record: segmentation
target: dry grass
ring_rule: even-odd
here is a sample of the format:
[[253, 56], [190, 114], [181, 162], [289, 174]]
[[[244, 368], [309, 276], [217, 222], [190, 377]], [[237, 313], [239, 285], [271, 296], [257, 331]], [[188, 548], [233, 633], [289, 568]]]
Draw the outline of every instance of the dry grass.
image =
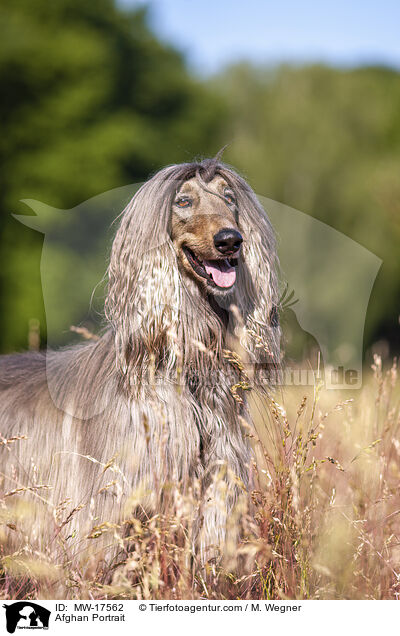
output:
[[[399, 383], [396, 365], [384, 372], [377, 356], [372, 374], [361, 391], [338, 394], [316, 385], [308, 394], [301, 389], [288, 389], [268, 404], [252, 399], [256, 431], [245, 428], [253, 443], [257, 460], [251, 468], [254, 484], [250, 499], [244, 494], [230, 518], [224, 559], [205, 568], [200, 567], [192, 553], [192, 514], [198, 498], [197, 491], [184, 498], [176, 485], [170, 483], [167, 494], [171, 503], [169, 517], [157, 516], [144, 522], [137, 519], [129, 519], [130, 533], [129, 539], [121, 526], [109, 524], [94, 525], [84, 559], [71, 555], [73, 518], [77, 511], [72, 502], [60, 502], [57, 513], [62, 530], [56, 538], [58, 557], [54, 559], [54, 544], [38, 553], [26, 536], [17, 551], [7, 551], [6, 533], [18, 533], [18, 523], [32, 513], [26, 492], [12, 492], [3, 500], [0, 510], [0, 533], [3, 545], [0, 566], [0, 597], [14, 598], [229, 599], [394, 599], [400, 594], [400, 444]], [[118, 549], [118, 555], [110, 566], [103, 558], [104, 541]], [[238, 547], [234, 537], [239, 526], [242, 539]], [[22, 444], [24, 439], [12, 439], [1, 443]], [[131, 495], [140, 502], [140, 492]]]

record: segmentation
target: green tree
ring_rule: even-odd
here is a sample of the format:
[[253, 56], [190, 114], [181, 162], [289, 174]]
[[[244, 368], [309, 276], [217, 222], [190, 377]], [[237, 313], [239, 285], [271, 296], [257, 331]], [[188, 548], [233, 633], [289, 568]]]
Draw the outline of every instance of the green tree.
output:
[[[37, 318], [44, 325], [44, 313], [41, 299], [39, 267], [41, 235], [21, 226], [9, 216], [12, 212], [29, 213], [19, 200], [23, 198], [38, 199], [59, 208], [69, 208], [97, 194], [115, 187], [142, 180], [163, 165], [192, 158], [196, 154], [215, 153], [218, 148], [218, 128], [223, 107], [220, 99], [215, 98], [208, 89], [190, 77], [180, 54], [156, 38], [148, 28], [146, 10], [124, 11], [112, 0], [59, 0], [50, 3], [46, 0], [3, 0], [0, 9], [0, 80], [2, 88], [0, 111], [3, 127], [0, 143], [0, 278], [2, 283], [0, 345], [3, 351], [26, 347], [27, 327], [30, 318]], [[74, 231], [66, 226], [63, 232]]]

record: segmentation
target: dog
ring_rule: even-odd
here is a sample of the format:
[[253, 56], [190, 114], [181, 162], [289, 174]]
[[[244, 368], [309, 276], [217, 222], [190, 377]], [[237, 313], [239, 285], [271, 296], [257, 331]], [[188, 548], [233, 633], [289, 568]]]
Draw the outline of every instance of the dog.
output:
[[[20, 549], [26, 540], [46, 551], [60, 533], [71, 543], [109, 522], [121, 523], [137, 514], [163, 513], [168, 506], [167, 486], [175, 483], [183, 494], [191, 492], [196, 482], [201, 488], [195, 516], [195, 550], [204, 563], [217, 550], [223, 550], [227, 520], [241, 491], [249, 488], [251, 449], [244, 425], [250, 421], [245, 390], [257, 384], [267, 391], [280, 364], [280, 341], [276, 241], [269, 219], [248, 183], [228, 166], [216, 158], [169, 166], [159, 171], [140, 188], [122, 213], [111, 251], [105, 307], [105, 326], [100, 338], [60, 350], [3, 356], [0, 360], [0, 420], [1, 488], [15, 547]], [[26, 520], [12, 521], [13, 503], [23, 497], [29, 498], [32, 509]], [[132, 493], [141, 491], [140, 506]]]

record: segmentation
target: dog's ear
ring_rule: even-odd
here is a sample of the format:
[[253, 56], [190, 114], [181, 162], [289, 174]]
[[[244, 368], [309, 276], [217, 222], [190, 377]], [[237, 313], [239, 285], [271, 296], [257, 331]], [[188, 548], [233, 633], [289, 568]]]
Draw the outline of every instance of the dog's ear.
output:
[[281, 333], [279, 323], [278, 269], [279, 265], [277, 256], [275, 234], [266, 213], [247, 183], [239, 191], [238, 197], [239, 219], [239, 226], [244, 236], [243, 254], [238, 273], [238, 308], [241, 314], [244, 325], [242, 332], [242, 343], [255, 363], [266, 369], [266, 374], [273, 381], [271, 370], [277, 375], [280, 364], [280, 341]]
[[175, 253], [168, 231], [171, 204], [175, 186], [173, 181], [161, 171], [141, 187], [122, 214], [121, 222], [113, 243], [108, 271], [108, 290], [105, 306], [106, 315], [114, 331], [118, 366], [126, 373], [131, 364], [143, 364], [143, 357], [149, 359], [158, 352], [172, 323], [176, 320], [176, 310], [179, 306], [179, 275]]

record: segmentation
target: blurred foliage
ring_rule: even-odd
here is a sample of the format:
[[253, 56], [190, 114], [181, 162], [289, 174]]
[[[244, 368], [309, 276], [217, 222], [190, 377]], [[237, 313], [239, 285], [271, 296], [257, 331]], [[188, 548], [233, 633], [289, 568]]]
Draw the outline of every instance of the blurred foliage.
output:
[[[225, 119], [224, 140], [232, 142], [224, 157], [247, 176], [256, 192], [309, 214], [351, 237], [382, 259], [383, 263], [375, 284], [367, 316], [365, 343], [369, 345], [379, 339], [390, 340], [393, 354], [399, 352], [400, 272], [400, 73], [386, 68], [359, 68], [352, 70], [339, 70], [319, 65], [299, 68], [283, 66], [273, 69], [256, 68], [243, 64], [231, 68], [213, 80], [214, 87], [224, 98], [231, 114]], [[359, 290], [354, 288], [354, 304]]]
[[[244, 64], [231, 67], [212, 79], [200, 81], [189, 74], [182, 54], [158, 40], [148, 27], [146, 9], [125, 10], [113, 0], [59, 0], [53, 4], [42, 0], [3, 0], [0, 7], [0, 79], [3, 91], [0, 110], [4, 130], [0, 140], [0, 323], [0, 351], [27, 348], [29, 320], [39, 319], [43, 342], [46, 328], [39, 269], [43, 235], [11, 218], [11, 213], [31, 214], [20, 200], [27, 197], [47, 203], [54, 208], [70, 209], [107, 190], [142, 181], [163, 165], [214, 154], [225, 142], [230, 144], [224, 158], [246, 176], [256, 192], [312, 215], [356, 240], [383, 259], [367, 317], [366, 345], [387, 338], [396, 352], [400, 287], [400, 191], [399, 168], [400, 134], [400, 73], [384, 68], [335, 69], [320, 66], [257, 68]], [[54, 238], [51, 248], [54, 258], [52, 285], [63, 296], [62, 281], [68, 281], [71, 262], [90, 269], [94, 260], [101, 269], [97, 238], [80, 245], [76, 219], [55, 215], [51, 222]], [[94, 238], [100, 226], [108, 225], [110, 216], [100, 204], [97, 216], [89, 215]], [[66, 322], [75, 320], [75, 313], [64, 310]], [[84, 274], [86, 288], [97, 281]], [[67, 306], [71, 291], [66, 288], [64, 300]], [[107, 254], [100, 253], [106, 269]], [[78, 249], [72, 255], [71, 243]]]
[[[23, 227], [10, 217], [11, 212], [29, 213], [28, 209], [17, 201], [27, 196], [66, 209], [109, 189], [140, 181], [165, 164], [187, 160], [200, 153], [215, 153], [223, 105], [206, 88], [188, 74], [182, 56], [170, 47], [158, 41], [148, 28], [145, 10], [128, 11], [118, 8], [112, 0], [58, 0], [52, 4], [45, 0], [3, 0], [0, 7], [0, 81], [2, 88], [0, 114], [3, 124], [3, 133], [0, 139], [0, 163], [1, 299], [1, 347], [3, 351], [27, 347], [28, 322], [33, 317], [40, 320], [44, 336], [44, 310], [41, 298], [39, 265], [42, 236]], [[74, 228], [63, 226], [65, 240]]]

